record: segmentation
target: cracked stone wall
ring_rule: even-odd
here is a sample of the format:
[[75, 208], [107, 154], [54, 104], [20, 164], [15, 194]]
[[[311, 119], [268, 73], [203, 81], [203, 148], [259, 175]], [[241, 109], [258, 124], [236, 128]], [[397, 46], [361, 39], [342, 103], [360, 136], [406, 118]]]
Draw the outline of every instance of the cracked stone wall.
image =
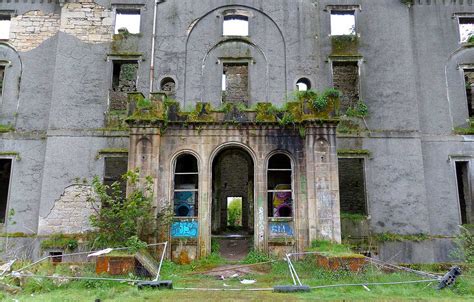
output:
[[60, 23], [60, 15], [52, 13], [46, 14], [38, 10], [34, 11], [30, 11], [22, 15], [19, 15], [11, 19], [10, 40], [15, 49], [22, 52], [31, 50], [37, 47], [46, 40], [54, 35], [59, 31]]
[[94, 205], [86, 199], [91, 195], [91, 187], [82, 185], [71, 185], [65, 189], [64, 193], [61, 196], [55, 203], [50, 213], [45, 217], [39, 217], [39, 228], [43, 235], [59, 233], [66, 234], [74, 234], [86, 232], [92, 229], [90, 225], [89, 218], [94, 212]]

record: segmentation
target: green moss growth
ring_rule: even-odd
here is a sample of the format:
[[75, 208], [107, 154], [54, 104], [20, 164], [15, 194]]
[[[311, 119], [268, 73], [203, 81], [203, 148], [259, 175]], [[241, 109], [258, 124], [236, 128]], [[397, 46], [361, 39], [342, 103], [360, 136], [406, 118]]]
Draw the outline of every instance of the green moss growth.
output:
[[331, 36], [331, 43], [332, 49], [331, 56], [355, 56], [359, 55], [358, 49], [359, 43], [359, 38], [355, 35], [340, 35], [336, 36]]
[[350, 117], [357, 117], [362, 118], [367, 117], [369, 113], [368, 108], [368, 106], [361, 100], [360, 99], [357, 103], [350, 107], [346, 110], [346, 115]]
[[377, 241], [381, 242], [406, 241], [412, 241], [419, 242], [433, 238], [426, 234], [421, 233], [417, 234], [406, 234], [406, 235], [390, 233], [381, 233], [379, 234], [375, 234], [374, 237]]
[[11, 151], [2, 151], [4, 152], [0, 152], [0, 156], [14, 156], [17, 161], [21, 160], [21, 158], [19, 152]]
[[470, 126], [472, 127], [466, 128], [458, 127], [454, 128], [454, 132], [455, 134], [464, 135], [474, 135], [474, 127]]
[[343, 219], [346, 219], [357, 222], [363, 221], [367, 220], [367, 216], [362, 214], [353, 213], [349, 213], [341, 212], [340, 216], [342, 220]]
[[337, 152], [338, 155], [363, 155], [370, 156], [371, 154], [371, 152], [369, 150], [365, 149], [338, 149]]
[[191, 112], [188, 113], [187, 117], [187, 121], [192, 122], [211, 122], [215, 120], [211, 114], [212, 107], [210, 103], [206, 103], [198, 102], [197, 104], [196, 102], [195, 110]]
[[115, 154], [120, 153], [126, 154], [128, 153], [128, 149], [126, 148], [107, 148], [99, 150], [99, 155], [111, 154]]
[[65, 250], [70, 251], [77, 249], [78, 245], [78, 241], [75, 237], [71, 235], [59, 234], [55, 234], [53, 235], [47, 239], [43, 240], [40, 245], [42, 250], [49, 249], [54, 249], [56, 248]]
[[0, 237], [18, 238], [27, 238], [36, 237], [36, 234], [28, 234], [21, 232], [14, 232], [12, 233], [0, 233]]
[[278, 111], [278, 109], [271, 103], [257, 103], [256, 108], [256, 122], [276, 122], [276, 115]]
[[354, 253], [348, 245], [335, 243], [327, 240], [313, 240], [311, 243], [311, 247], [305, 251], [314, 252], [319, 252], [324, 255], [330, 257], [334, 256], [335, 257], [363, 257], [362, 255]]
[[360, 135], [363, 131], [360, 126], [352, 121], [347, 119], [341, 118], [341, 119], [336, 129], [338, 134], [349, 134]]
[[414, 0], [401, 0], [401, 3], [408, 6], [409, 7], [410, 7], [414, 4]]
[[5, 133], [10, 132], [15, 130], [12, 125], [9, 124], [7, 125], [0, 124], [0, 133]]

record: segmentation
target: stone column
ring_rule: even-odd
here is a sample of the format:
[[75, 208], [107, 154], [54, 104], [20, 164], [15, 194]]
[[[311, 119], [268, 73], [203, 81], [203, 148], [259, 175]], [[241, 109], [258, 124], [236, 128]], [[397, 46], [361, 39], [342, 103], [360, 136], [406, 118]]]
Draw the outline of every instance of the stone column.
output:
[[[155, 209], [155, 216], [161, 209], [169, 207], [166, 198], [159, 198], [166, 195], [165, 192], [160, 192], [158, 184], [160, 158], [159, 154], [160, 150], [161, 135], [159, 127], [138, 126], [134, 125], [130, 129], [128, 168], [129, 172], [138, 168], [140, 172], [141, 181], [143, 182], [145, 177], [151, 177], [153, 180], [153, 190], [155, 198], [153, 205]], [[157, 240], [161, 242], [168, 240], [168, 232], [166, 227], [166, 230], [159, 230], [159, 234]], [[129, 194], [131, 189], [127, 183], [127, 194]]]
[[308, 125], [305, 146], [306, 150], [308, 198], [308, 214], [309, 242], [316, 239], [323, 239], [341, 242], [338, 173], [335, 125], [329, 124], [324, 124], [323, 126], [315, 125]]

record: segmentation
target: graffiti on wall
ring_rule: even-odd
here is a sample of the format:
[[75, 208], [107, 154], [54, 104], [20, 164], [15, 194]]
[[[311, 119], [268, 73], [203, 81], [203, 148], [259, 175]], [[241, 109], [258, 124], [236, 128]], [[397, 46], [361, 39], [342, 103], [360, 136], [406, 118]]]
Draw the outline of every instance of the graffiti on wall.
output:
[[197, 238], [198, 236], [198, 222], [196, 221], [176, 221], [172, 223], [171, 228], [171, 237], [176, 238]]
[[272, 222], [270, 222], [269, 225], [270, 237], [290, 237], [294, 235], [293, 228], [290, 222], [276, 221]]

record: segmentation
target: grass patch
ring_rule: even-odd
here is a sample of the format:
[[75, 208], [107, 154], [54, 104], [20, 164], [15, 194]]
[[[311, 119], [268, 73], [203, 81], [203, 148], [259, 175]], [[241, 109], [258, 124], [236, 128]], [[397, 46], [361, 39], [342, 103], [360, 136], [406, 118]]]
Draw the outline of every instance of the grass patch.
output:
[[351, 213], [347, 213], [341, 212], [340, 216], [342, 220], [343, 219], [347, 219], [353, 221], [358, 221], [358, 222], [367, 220], [367, 216], [362, 214]]
[[313, 240], [310, 248], [306, 250], [312, 252], [319, 252], [325, 255], [330, 256], [344, 257], [353, 256], [361, 256], [358, 254], [354, 253], [348, 245], [335, 243], [327, 240]]

